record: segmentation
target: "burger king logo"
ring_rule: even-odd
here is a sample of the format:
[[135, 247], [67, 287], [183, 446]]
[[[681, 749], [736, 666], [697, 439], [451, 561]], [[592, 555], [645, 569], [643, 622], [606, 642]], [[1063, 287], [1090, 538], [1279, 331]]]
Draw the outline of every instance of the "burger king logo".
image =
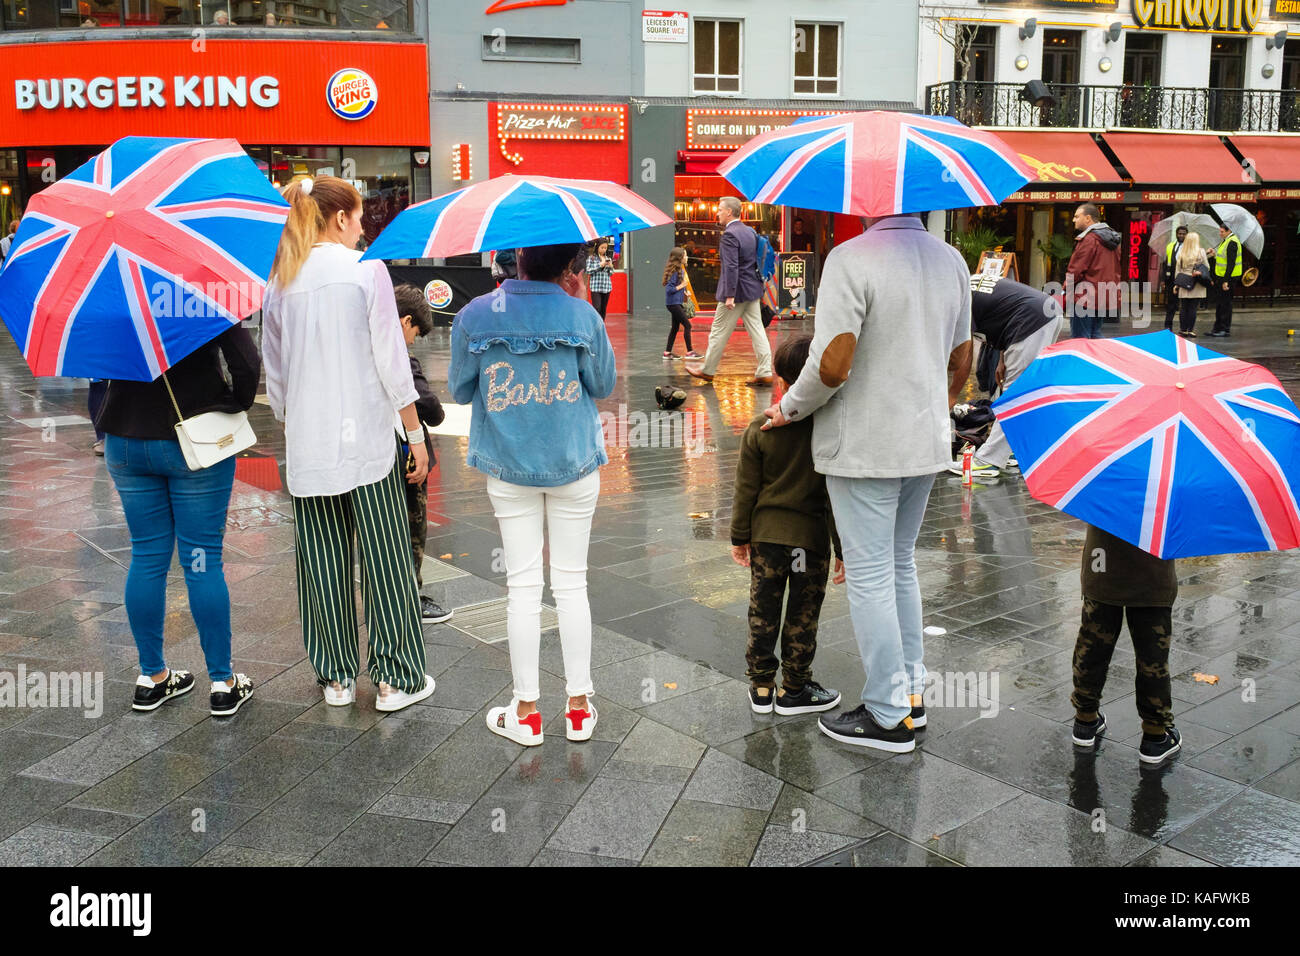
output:
[[442, 280], [434, 280], [426, 285], [424, 292], [426, 300], [433, 309], [442, 309], [452, 302], [453, 294], [452, 290], [448, 283]]
[[329, 80], [327, 86], [327, 98], [330, 109], [339, 117], [346, 120], [361, 120], [371, 114], [377, 105], [378, 95], [377, 85], [369, 75], [360, 69], [352, 68], [345, 68], [336, 72]]

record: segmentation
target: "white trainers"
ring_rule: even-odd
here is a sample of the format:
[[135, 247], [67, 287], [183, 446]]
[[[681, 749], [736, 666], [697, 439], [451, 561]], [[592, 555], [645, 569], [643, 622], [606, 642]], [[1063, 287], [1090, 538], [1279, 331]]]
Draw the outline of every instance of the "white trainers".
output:
[[542, 720], [540, 712], [534, 712], [521, 720], [517, 715], [517, 701], [512, 700], [509, 706], [491, 708], [486, 715], [487, 726], [492, 732], [524, 746], [536, 746], [543, 743]]
[[[972, 478], [997, 478], [1002, 473], [998, 467], [984, 463], [976, 456], [972, 461]], [[946, 468], [951, 473], [960, 477], [963, 473], [963, 460], [959, 458]]]
[[[435, 687], [435, 682], [433, 678], [426, 674], [424, 687], [418, 691], [409, 693], [381, 684], [380, 693], [376, 699], [375, 709], [382, 712], [394, 712], [426, 699], [434, 693]], [[387, 694], [383, 693], [387, 687]]]
[[568, 709], [565, 714], [566, 730], [566, 738], [571, 741], [588, 741], [591, 737], [598, 718], [596, 710], [588, 695], [586, 710]]
[[355, 681], [350, 679], [340, 682], [340, 688], [336, 689], [330, 684], [323, 686], [323, 694], [326, 704], [332, 706], [346, 706], [354, 703], [356, 694]]

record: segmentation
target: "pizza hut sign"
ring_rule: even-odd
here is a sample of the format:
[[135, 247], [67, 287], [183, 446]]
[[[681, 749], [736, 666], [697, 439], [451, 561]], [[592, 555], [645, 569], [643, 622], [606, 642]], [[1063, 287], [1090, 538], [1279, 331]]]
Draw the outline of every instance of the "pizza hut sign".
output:
[[497, 104], [497, 131], [502, 156], [517, 166], [523, 158], [507, 148], [507, 141], [525, 139], [617, 141], [625, 139], [626, 119], [626, 108], [620, 105]]

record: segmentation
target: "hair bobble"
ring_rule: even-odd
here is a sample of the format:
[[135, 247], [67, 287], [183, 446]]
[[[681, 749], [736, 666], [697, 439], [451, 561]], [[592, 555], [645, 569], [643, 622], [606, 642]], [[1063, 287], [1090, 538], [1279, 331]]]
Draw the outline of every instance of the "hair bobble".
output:
[[310, 177], [306, 177], [300, 181], [300, 186], [301, 194], [305, 196], [310, 196], [315, 181]]

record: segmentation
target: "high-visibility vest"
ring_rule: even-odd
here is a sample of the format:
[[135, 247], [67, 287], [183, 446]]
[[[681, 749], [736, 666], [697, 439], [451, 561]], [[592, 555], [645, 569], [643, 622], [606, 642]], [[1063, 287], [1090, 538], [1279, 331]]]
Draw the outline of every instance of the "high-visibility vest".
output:
[[1234, 234], [1230, 234], [1217, 246], [1214, 270], [1216, 277], [1223, 278], [1226, 273], [1226, 250], [1230, 244], [1236, 244], [1236, 256], [1233, 271], [1230, 276], [1235, 279], [1243, 274], [1242, 250], [1240, 241]]
[[1172, 266], [1174, 262], [1174, 256], [1175, 250], [1179, 243], [1175, 240], [1168, 244], [1166, 252], [1166, 264]]

